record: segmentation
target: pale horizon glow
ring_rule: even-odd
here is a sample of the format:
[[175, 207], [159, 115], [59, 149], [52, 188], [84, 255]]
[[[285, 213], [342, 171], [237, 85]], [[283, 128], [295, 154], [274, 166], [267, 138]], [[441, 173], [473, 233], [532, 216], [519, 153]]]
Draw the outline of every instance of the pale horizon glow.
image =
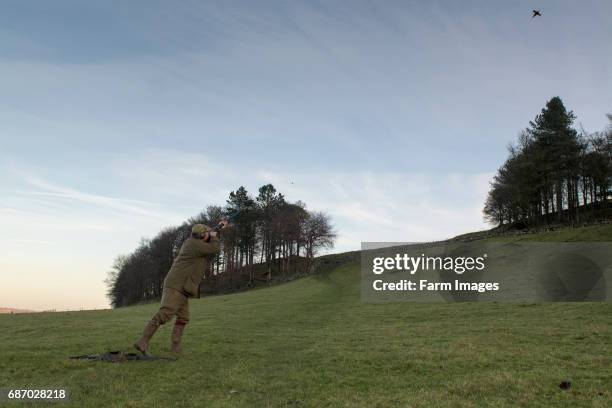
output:
[[0, 307], [40, 310], [108, 308], [104, 279], [116, 256], [131, 252], [142, 238], [151, 238], [164, 227], [178, 225], [210, 204], [223, 205], [229, 192], [243, 185], [253, 194], [262, 184], [271, 183], [291, 201], [303, 200], [310, 209], [330, 213], [339, 235], [334, 252], [358, 250], [362, 241], [432, 241], [486, 228], [481, 211], [491, 177], [507, 155], [506, 147], [553, 96], [560, 96], [587, 131], [603, 130], [611, 111], [612, 57], [609, 50], [611, 2], [541, 1], [542, 18], [531, 19], [532, 2], [443, 1], [423, 2], [281, 2], [176, 3], [135, 1], [122, 4], [61, 1], [34, 5], [11, 1], [0, 16], [0, 175]]

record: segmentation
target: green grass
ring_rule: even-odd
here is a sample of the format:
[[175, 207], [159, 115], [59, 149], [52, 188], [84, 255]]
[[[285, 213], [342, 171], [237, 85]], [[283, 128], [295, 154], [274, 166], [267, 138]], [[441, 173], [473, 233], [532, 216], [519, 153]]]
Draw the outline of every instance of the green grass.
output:
[[[612, 407], [612, 305], [607, 303], [547, 304], [457, 303], [449, 304], [403, 303], [383, 304], [361, 304], [359, 294], [359, 264], [350, 261], [329, 272], [281, 285], [232, 295], [211, 297], [191, 301], [192, 323], [186, 327], [183, 356], [176, 362], [150, 362], [110, 363], [67, 360], [68, 355], [102, 352], [115, 349], [127, 350], [158, 306], [154, 304], [114, 310], [0, 316], [0, 387], [35, 388], [68, 387], [73, 407], [164, 407], [168, 406], [229, 407], [430, 407], [530, 406]], [[166, 356], [171, 326], [161, 328], [152, 342], [152, 352]], [[562, 392], [557, 385], [566, 378], [572, 381], [572, 389]], [[596, 229], [587, 234], [595, 236], [609, 236], [610, 232]], [[556, 238], [572, 239], [561, 232]]]
[[612, 226], [608, 224], [596, 225], [573, 228], [564, 228], [554, 231], [543, 233], [512, 236], [503, 236], [490, 239], [496, 241], [526, 241], [549, 242], [612, 242]]

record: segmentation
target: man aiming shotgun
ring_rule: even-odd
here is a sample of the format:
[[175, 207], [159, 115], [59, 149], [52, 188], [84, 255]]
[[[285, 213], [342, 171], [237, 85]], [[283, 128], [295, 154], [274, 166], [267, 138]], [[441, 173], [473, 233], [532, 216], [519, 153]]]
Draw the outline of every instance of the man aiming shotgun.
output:
[[176, 315], [176, 319], [171, 337], [171, 351], [179, 353], [181, 349], [181, 339], [185, 326], [189, 321], [189, 315], [188, 298], [197, 296], [201, 280], [204, 272], [208, 267], [209, 260], [220, 251], [220, 245], [218, 237], [219, 232], [228, 225], [230, 221], [224, 220], [212, 229], [203, 224], [195, 224], [192, 229], [190, 237], [184, 242], [163, 283], [163, 289], [160, 309], [152, 318], [145, 327], [142, 336], [134, 345], [136, 349], [145, 355], [147, 354], [150, 340], [160, 326], [171, 320]]

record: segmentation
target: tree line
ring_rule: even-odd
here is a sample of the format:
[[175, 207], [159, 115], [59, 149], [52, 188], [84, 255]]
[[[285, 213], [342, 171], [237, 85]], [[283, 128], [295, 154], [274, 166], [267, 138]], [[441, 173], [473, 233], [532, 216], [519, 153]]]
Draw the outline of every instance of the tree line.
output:
[[579, 133], [573, 126], [576, 116], [572, 111], [568, 111], [559, 97], [552, 97], [526, 129], [521, 132], [516, 143], [509, 146], [509, 156], [494, 176], [484, 207], [484, 218], [492, 224], [524, 227], [558, 223], [573, 224], [610, 216], [609, 200], [612, 195], [611, 186], [612, 166], [612, 114], [607, 115], [610, 125], [604, 131], [589, 133], [583, 130]]
[[230, 193], [225, 206], [210, 205], [204, 210], [181, 225], [164, 229], [151, 239], [143, 239], [132, 253], [117, 257], [107, 278], [108, 296], [113, 308], [157, 299], [161, 296], [164, 279], [184, 241], [190, 237], [192, 225], [198, 223], [214, 226], [230, 215], [233, 224], [220, 235], [222, 252], [212, 260], [207, 271], [202, 271], [204, 278], [200, 292], [205, 293], [222, 293], [245, 289], [260, 284], [270, 283], [275, 280], [286, 280], [312, 271], [314, 257], [322, 249], [332, 248], [336, 236], [329, 216], [322, 212], [308, 211], [304, 202], [289, 203], [270, 183], [259, 188], [257, 197], [252, 197], [243, 186]]

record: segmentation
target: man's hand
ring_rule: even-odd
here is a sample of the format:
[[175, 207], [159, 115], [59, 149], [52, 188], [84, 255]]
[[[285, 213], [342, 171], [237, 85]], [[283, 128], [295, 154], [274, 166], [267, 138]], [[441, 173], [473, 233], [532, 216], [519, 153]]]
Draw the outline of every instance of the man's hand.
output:
[[207, 232], [206, 233], [203, 237], [204, 242], [209, 242], [212, 237], [217, 237], [219, 232], [212, 230]]
[[219, 224], [220, 226], [221, 224], [221, 229], [225, 228], [229, 225], [229, 221], [225, 219], [225, 220], [220, 221]]

